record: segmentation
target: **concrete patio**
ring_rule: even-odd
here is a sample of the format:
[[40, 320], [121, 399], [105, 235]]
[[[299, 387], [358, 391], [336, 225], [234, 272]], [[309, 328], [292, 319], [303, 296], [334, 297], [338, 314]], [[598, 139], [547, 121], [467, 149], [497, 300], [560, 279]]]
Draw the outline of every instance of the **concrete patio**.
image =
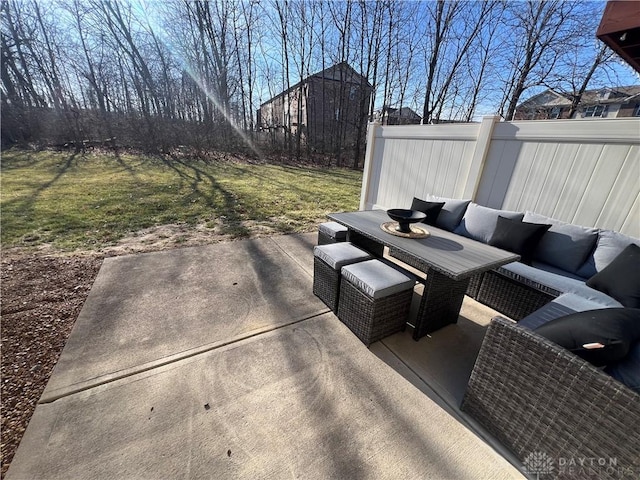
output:
[[366, 348], [312, 293], [314, 234], [280, 236], [106, 259], [9, 469], [6, 479], [302, 478], [413, 478], [472, 479], [524, 478], [515, 461], [458, 409], [486, 325], [495, 312], [467, 298], [458, 322], [415, 342], [409, 329]]

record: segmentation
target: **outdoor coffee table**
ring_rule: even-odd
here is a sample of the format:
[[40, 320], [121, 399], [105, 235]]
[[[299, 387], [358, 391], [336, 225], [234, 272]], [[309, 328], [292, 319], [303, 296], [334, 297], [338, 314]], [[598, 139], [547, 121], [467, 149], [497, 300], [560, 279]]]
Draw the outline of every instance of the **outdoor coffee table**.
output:
[[426, 273], [423, 293], [414, 328], [413, 338], [417, 340], [429, 333], [450, 324], [457, 322], [466, 290], [472, 277], [505, 264], [519, 260], [519, 255], [428, 225], [420, 224], [426, 228], [430, 235], [425, 238], [405, 238], [385, 232], [380, 226], [390, 220], [384, 210], [372, 210], [329, 214], [328, 218], [348, 227], [347, 240], [367, 249], [376, 256], [381, 257], [385, 246], [389, 248], [408, 264]]

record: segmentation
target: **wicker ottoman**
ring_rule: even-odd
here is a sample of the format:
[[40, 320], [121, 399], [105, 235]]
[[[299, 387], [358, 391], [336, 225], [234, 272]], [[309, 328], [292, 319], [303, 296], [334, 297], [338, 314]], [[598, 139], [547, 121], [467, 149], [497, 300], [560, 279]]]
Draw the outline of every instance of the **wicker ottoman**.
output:
[[407, 318], [411, 304], [415, 279], [408, 273], [403, 273], [398, 269], [374, 259], [343, 267], [337, 316], [367, 346], [374, 342], [405, 328]]
[[347, 242], [336, 243], [318, 246], [314, 247], [314, 270], [313, 293], [317, 296], [335, 313], [337, 308], [341, 276], [341, 269], [343, 266], [371, 259], [371, 255], [363, 250]]
[[336, 222], [326, 222], [319, 225], [318, 232], [318, 245], [322, 245], [329, 244], [346, 241], [347, 234], [348, 228]]

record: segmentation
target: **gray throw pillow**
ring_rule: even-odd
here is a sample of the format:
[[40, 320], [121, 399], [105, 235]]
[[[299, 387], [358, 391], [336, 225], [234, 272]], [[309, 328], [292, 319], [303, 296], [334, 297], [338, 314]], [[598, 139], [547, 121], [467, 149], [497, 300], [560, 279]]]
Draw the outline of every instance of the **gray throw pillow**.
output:
[[499, 216], [510, 219], [521, 221], [524, 213], [505, 210], [499, 210], [482, 206], [475, 203], [470, 203], [459, 225], [453, 232], [485, 243], [488, 243], [495, 231]]
[[601, 271], [609, 265], [628, 245], [633, 244], [640, 246], [640, 239], [635, 238], [627, 235], [609, 230], [600, 230], [596, 248], [577, 272], [582, 278], [589, 278]]
[[443, 202], [445, 203], [438, 216], [436, 222], [436, 226], [445, 230], [452, 231], [457, 227], [466, 211], [467, 206], [470, 204], [471, 200], [462, 200], [436, 196], [428, 194], [426, 200], [432, 202]]
[[593, 250], [598, 238], [598, 229], [570, 224], [562, 221], [539, 214], [527, 211], [524, 217], [524, 221], [533, 223], [552, 224], [551, 228], [545, 233], [538, 244], [534, 255], [534, 259], [572, 273], [577, 273]]

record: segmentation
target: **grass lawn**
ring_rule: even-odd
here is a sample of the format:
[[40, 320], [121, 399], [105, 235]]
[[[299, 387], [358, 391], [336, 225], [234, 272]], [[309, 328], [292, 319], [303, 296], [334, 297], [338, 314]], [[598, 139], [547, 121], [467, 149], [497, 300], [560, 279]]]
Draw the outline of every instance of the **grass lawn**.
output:
[[2, 247], [23, 246], [36, 246], [47, 243], [62, 250], [95, 249], [115, 243], [118, 239], [144, 228], [173, 223], [200, 224], [237, 238], [250, 235], [250, 223], [265, 223], [281, 233], [311, 231], [329, 212], [358, 209], [362, 172], [345, 169], [304, 168], [278, 165], [204, 161], [195, 159], [104, 153], [79, 154], [51, 152], [9, 151], [2, 152], [1, 237]]

